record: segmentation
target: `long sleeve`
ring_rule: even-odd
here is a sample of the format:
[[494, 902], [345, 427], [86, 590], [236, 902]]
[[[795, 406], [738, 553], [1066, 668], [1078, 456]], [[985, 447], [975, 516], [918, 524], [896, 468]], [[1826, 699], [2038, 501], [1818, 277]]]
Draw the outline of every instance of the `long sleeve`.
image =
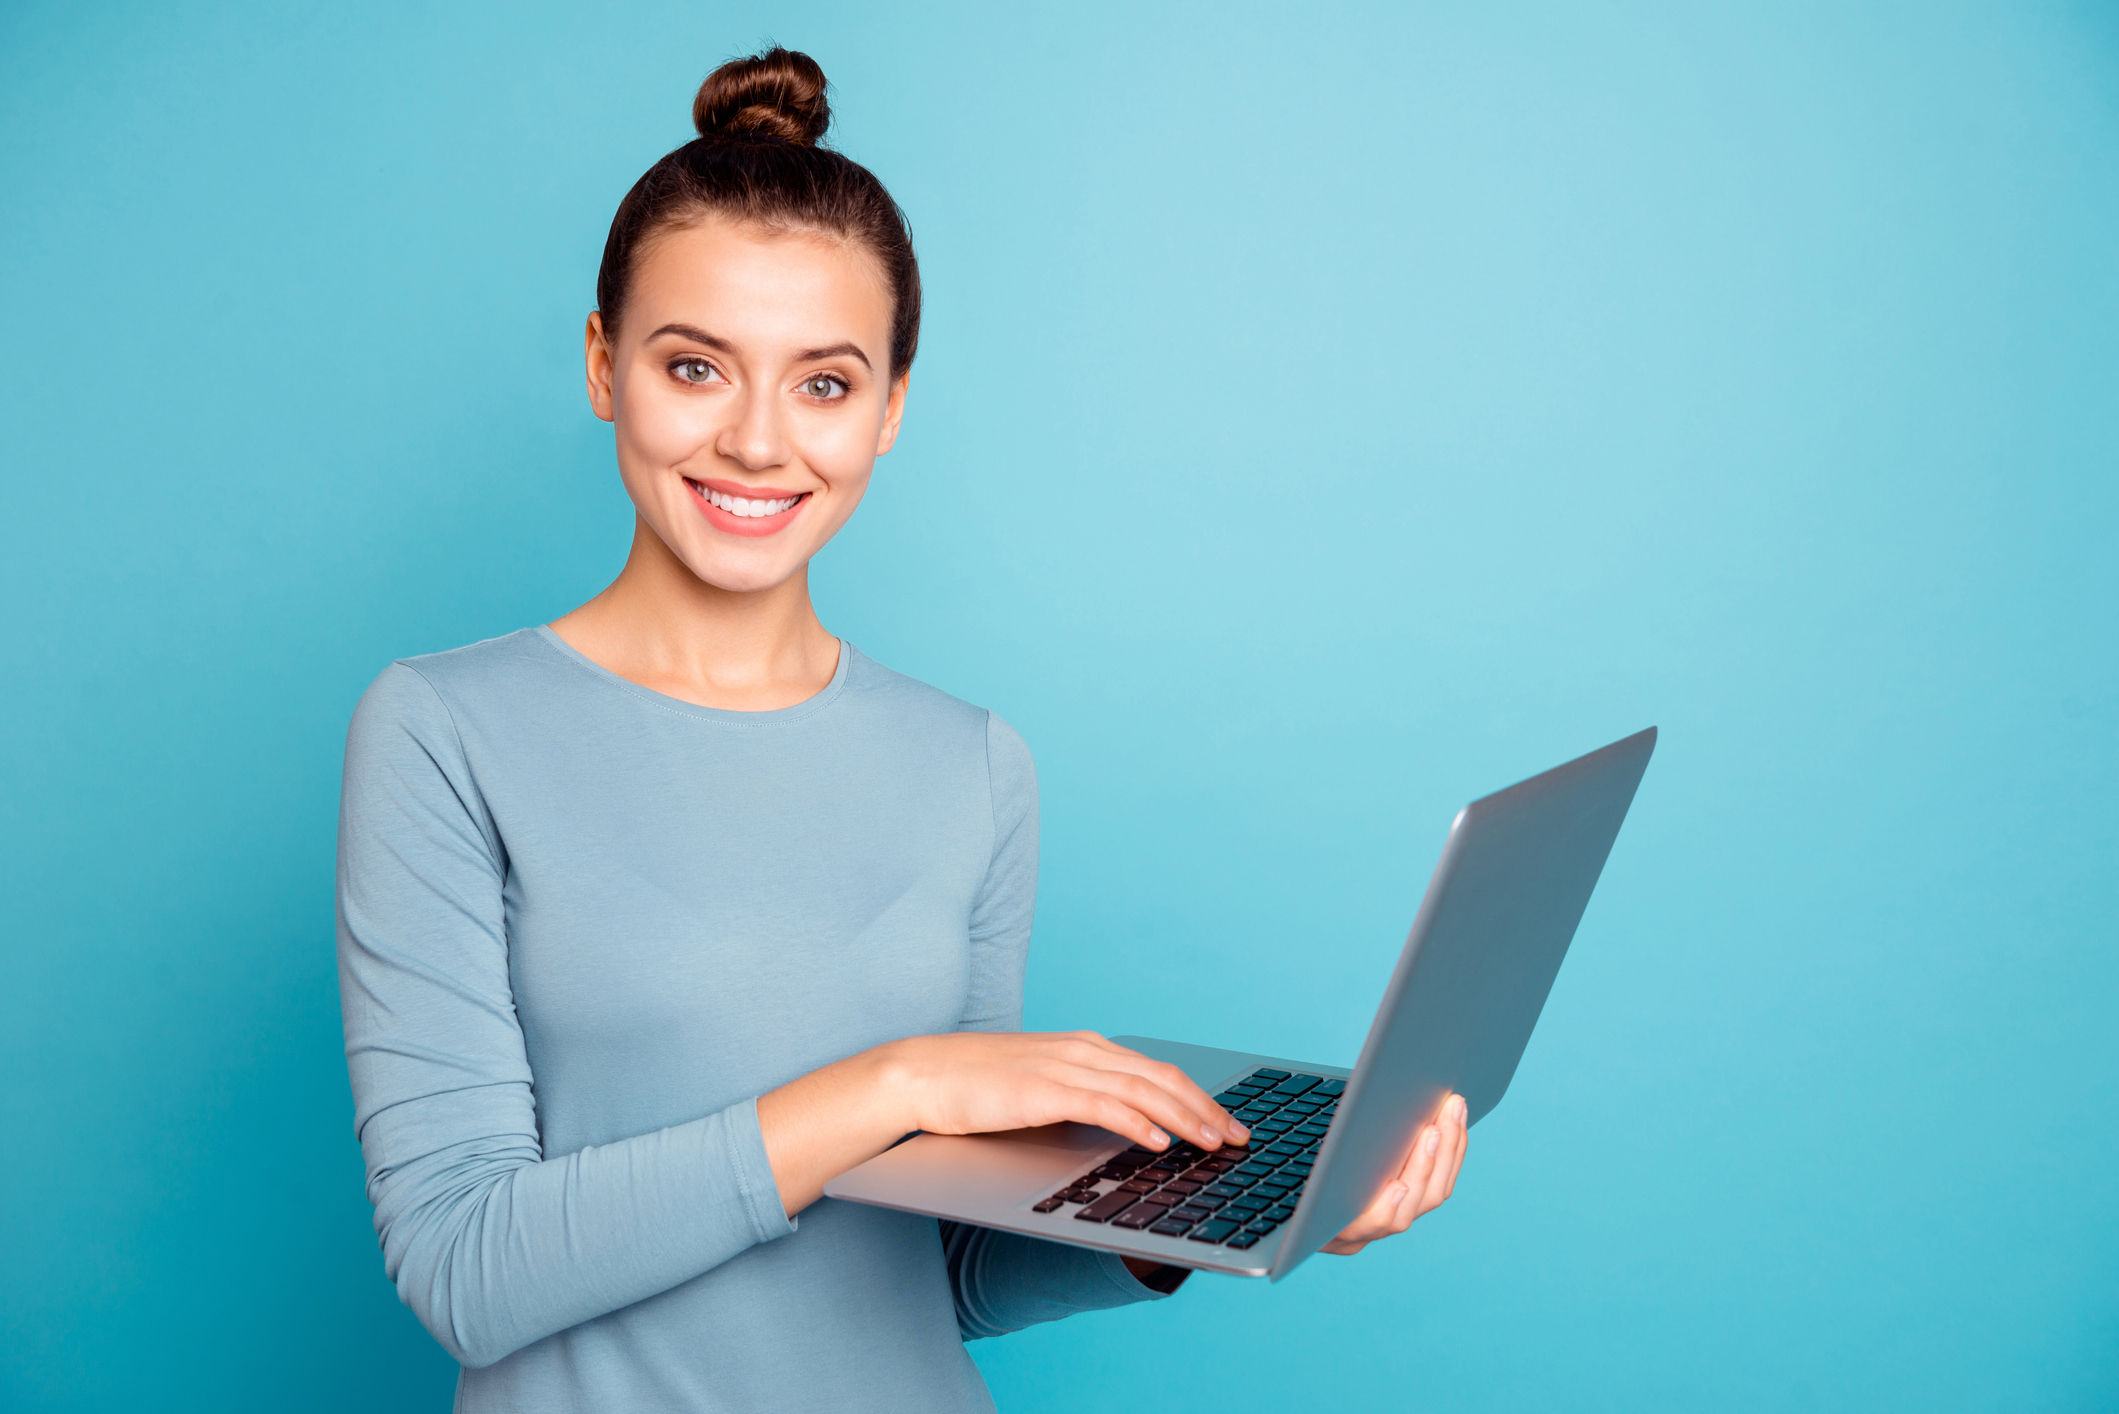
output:
[[[985, 1338], [1083, 1312], [1163, 1298], [1132, 1275], [1118, 1255], [964, 1224], [944, 1222], [941, 1229], [960, 1332], [966, 1340]], [[1020, 1030], [1023, 980], [1036, 898], [1039, 834], [1037, 786], [1033, 759], [1021, 736], [998, 717], [988, 715], [988, 772], [993, 805], [993, 856], [971, 918], [972, 981], [961, 1030]]]
[[761, 1243], [791, 1233], [767, 1163], [753, 1099], [653, 1132], [551, 1158], [542, 1151], [532, 1076], [513, 996], [503, 899], [509, 859], [443, 700], [417, 671], [400, 663], [387, 669], [363, 698], [349, 732], [340, 827], [338, 945], [346, 1045], [368, 1185], [388, 1275], [427, 1329], [466, 1367], [485, 1366], [536, 1340], [670, 1289]]

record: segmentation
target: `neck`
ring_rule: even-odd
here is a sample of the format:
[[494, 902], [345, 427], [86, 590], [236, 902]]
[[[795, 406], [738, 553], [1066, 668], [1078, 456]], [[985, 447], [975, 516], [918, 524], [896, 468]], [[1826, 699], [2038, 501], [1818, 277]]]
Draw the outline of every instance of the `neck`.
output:
[[672, 553], [650, 526], [636, 518], [635, 538], [624, 569], [606, 591], [550, 625], [565, 642], [601, 666], [646, 688], [699, 705], [733, 710], [766, 711], [807, 700], [828, 685], [836, 669], [840, 644], [819, 622], [809, 598], [806, 565], [782, 584], [754, 592], [727, 591], [702, 581]]

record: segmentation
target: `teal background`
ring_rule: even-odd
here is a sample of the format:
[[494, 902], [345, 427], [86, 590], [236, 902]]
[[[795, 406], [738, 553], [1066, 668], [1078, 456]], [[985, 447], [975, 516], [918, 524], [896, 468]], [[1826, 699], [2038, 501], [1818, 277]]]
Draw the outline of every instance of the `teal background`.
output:
[[2119, 13], [2108, 4], [714, 6], [658, 4], [62, 5], [0, 8], [0, 384], [4, 974], [0, 979], [0, 1407], [34, 1411], [443, 1409], [454, 1371], [384, 1282], [365, 1204], [337, 1029], [330, 884], [340, 740], [355, 697], [384, 663], [555, 617], [616, 573], [630, 519], [577, 364], [605, 223], [632, 178], [679, 139], [704, 70], [770, 36], [814, 52], [838, 85], [839, 143], [885, 178], [914, 219], [931, 302], [904, 440], [815, 578], [825, 621], [884, 662], [1003, 712], [1040, 756], [1047, 860], [1029, 1017], [1350, 1062], [1452, 812], [1464, 800], [1652, 722], [1663, 744], [1506, 1104], [1478, 1129], [1456, 1199], [1409, 1234], [1355, 1260], [1318, 1259], [1280, 1287], [1200, 1278], [1176, 1300], [973, 1347], [1010, 1414], [1225, 1396], [1270, 1407], [1435, 1410], [2093, 1410], [2118, 1406], [2119, 774]]

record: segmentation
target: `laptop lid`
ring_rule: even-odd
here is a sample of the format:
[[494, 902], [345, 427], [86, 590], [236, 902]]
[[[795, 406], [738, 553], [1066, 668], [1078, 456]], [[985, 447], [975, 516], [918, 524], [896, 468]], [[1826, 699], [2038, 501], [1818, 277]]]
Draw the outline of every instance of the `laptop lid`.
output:
[[1394, 1176], [1414, 1135], [1452, 1091], [1465, 1095], [1473, 1123], [1493, 1109], [1506, 1091], [1656, 744], [1653, 727], [1469, 804], [1457, 817], [1304, 1195], [1281, 1241], [1269, 1275], [1277, 1281], [1347, 1226]]

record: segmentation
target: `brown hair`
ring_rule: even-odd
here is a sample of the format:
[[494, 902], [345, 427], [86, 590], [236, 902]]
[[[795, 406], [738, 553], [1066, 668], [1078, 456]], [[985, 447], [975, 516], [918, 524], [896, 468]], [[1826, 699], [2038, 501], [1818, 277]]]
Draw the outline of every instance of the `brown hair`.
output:
[[716, 213], [771, 229], [815, 230], [854, 240], [877, 259], [893, 299], [889, 374], [893, 379], [906, 373], [916, 352], [921, 304], [920, 281], [908, 225], [902, 211], [870, 170], [819, 144], [831, 124], [824, 73], [808, 55], [775, 46], [755, 56], [731, 60], [707, 75], [693, 103], [693, 119], [700, 136], [664, 156], [641, 177], [618, 206], [608, 237], [597, 281], [597, 300], [608, 336], [615, 336], [641, 243], [664, 231]]

